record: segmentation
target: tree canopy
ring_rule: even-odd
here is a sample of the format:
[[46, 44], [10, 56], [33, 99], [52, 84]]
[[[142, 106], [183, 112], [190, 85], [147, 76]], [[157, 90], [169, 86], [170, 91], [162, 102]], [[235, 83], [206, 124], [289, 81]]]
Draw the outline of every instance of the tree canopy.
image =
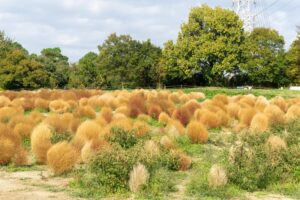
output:
[[192, 79], [195, 84], [212, 85], [225, 84], [229, 74], [235, 71], [235, 69], [239, 67], [242, 49], [240, 47], [244, 39], [242, 24], [242, 22], [234, 12], [218, 7], [214, 9], [205, 5], [203, 6], [193, 8], [190, 13], [188, 22], [183, 24], [176, 43], [167, 42], [163, 51], [163, 59], [162, 63], [167, 74], [166, 81], [183, 82]]
[[244, 52], [246, 55], [246, 62], [244, 66], [244, 70], [246, 70], [246, 73], [249, 78], [249, 84], [257, 86], [265, 86], [274, 87], [283, 86], [288, 83], [288, 79], [286, 75], [287, 65], [285, 61], [284, 38], [277, 31], [267, 28], [255, 28], [250, 34], [247, 38], [244, 47]]
[[299, 85], [300, 83], [300, 30], [299, 30], [297, 38], [292, 44], [287, 54], [287, 61], [289, 65], [287, 72], [288, 77], [290, 78], [292, 83], [297, 84]]
[[7, 89], [21, 89], [19, 88], [28, 89], [34, 89], [47, 86], [48, 81], [48, 77], [44, 70], [42, 64], [35, 60], [33, 56], [30, 56], [26, 50], [18, 43], [14, 42], [8, 38], [6, 38], [3, 32], [0, 32], [0, 47], [1, 45], [0, 54], [0, 87]]
[[123, 35], [111, 34], [103, 43], [98, 46], [98, 52], [90, 52], [86, 54], [75, 63], [69, 63], [69, 58], [63, 54], [59, 47], [43, 49], [39, 55], [31, 54], [20, 44], [8, 38], [4, 33], [0, 31], [0, 87], [4, 89], [35, 89], [43, 87], [50, 88], [101, 88], [105, 87], [112, 88], [126, 88], [155, 87], [163, 83], [168, 86], [181, 85], [216, 86], [229, 86], [250, 85], [264, 87], [274, 87], [287, 86], [293, 84], [300, 84], [300, 36], [294, 41], [287, 52], [284, 47], [285, 42], [283, 37], [275, 30], [268, 28], [256, 28], [250, 33], [244, 32], [243, 23], [237, 14], [230, 10], [218, 7], [212, 8], [206, 5], [202, 5], [191, 9], [187, 22], [183, 23], [177, 37], [176, 41], [169, 40], [164, 44], [163, 49], [153, 44], [150, 39], [143, 41], [136, 40], [129, 35]]
[[98, 46], [99, 54], [97, 64], [99, 68], [101, 76], [103, 79], [105, 85], [111, 87], [120, 87], [122, 84], [127, 87], [138, 87], [155, 86], [157, 77], [157, 68], [159, 61], [161, 52], [160, 48], [153, 45], [149, 40], [144, 42], [140, 42], [131, 38], [129, 35], [118, 35], [114, 33], [107, 38], [102, 45]]

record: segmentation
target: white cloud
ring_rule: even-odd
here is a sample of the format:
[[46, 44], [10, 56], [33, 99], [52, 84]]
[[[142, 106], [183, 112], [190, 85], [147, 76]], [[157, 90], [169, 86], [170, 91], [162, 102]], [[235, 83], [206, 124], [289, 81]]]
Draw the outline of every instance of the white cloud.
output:
[[58, 34], [57, 40], [59, 45], [66, 46], [73, 45], [77, 44], [80, 40], [80, 38], [76, 36], [67, 34], [60, 34], [59, 36]]

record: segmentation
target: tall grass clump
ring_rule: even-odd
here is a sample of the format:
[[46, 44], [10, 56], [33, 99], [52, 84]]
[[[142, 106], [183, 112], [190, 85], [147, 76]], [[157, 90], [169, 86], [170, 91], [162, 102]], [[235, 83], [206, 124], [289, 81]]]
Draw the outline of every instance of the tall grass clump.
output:
[[146, 184], [149, 178], [149, 173], [144, 165], [143, 165], [139, 163], [136, 165], [135, 165], [130, 173], [129, 186], [131, 191], [135, 193], [139, 191], [142, 186]]

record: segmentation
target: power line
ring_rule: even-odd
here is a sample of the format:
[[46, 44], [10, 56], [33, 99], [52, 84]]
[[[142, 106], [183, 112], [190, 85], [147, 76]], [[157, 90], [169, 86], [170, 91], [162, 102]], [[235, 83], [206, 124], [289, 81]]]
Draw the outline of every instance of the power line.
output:
[[261, 14], [275, 5], [279, 2], [279, 0], [275, 0], [275, 1], [260, 11], [254, 16], [256, 16], [260, 14]]

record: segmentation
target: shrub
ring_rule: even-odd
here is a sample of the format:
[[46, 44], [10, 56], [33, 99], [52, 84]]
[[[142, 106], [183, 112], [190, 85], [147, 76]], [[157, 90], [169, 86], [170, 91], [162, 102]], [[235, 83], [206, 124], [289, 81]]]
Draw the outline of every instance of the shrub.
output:
[[28, 153], [26, 149], [20, 146], [19, 147], [18, 146], [14, 156], [13, 161], [17, 166], [21, 166], [28, 165], [29, 160], [28, 159]]
[[137, 121], [135, 122], [134, 123], [133, 128], [137, 137], [142, 137], [146, 135], [150, 132], [150, 128], [148, 124], [146, 122], [142, 121]]
[[214, 113], [208, 110], [204, 109], [201, 112], [201, 116], [199, 121], [209, 129], [211, 128], [215, 128], [219, 127], [220, 123], [221, 123], [220, 118], [215, 114], [217, 113]]
[[88, 106], [79, 106], [76, 111], [75, 114], [76, 117], [84, 118], [88, 118], [93, 119], [96, 117], [96, 113], [94, 109], [90, 106], [86, 105]]
[[239, 115], [240, 123], [246, 125], [246, 126], [250, 126], [252, 119], [256, 113], [256, 110], [253, 108], [243, 108], [242, 110], [241, 108]]
[[270, 125], [283, 124], [284, 122], [284, 113], [278, 106], [274, 105], [270, 105], [268, 106], [264, 109], [264, 113], [269, 119], [269, 121]]
[[284, 117], [285, 118], [285, 122], [287, 123], [291, 123], [292, 122], [298, 118], [300, 118], [300, 106], [298, 105], [292, 105], [287, 111], [287, 112]]
[[124, 119], [115, 120], [111, 122], [109, 126], [112, 127], [117, 127], [122, 129], [128, 131], [132, 130], [133, 126], [133, 124], [132, 120], [128, 118], [124, 118]]
[[7, 138], [2, 138], [1, 136], [0, 141], [0, 165], [7, 164], [10, 162], [14, 155], [15, 151], [15, 146], [14, 142], [11, 139]]
[[130, 173], [129, 186], [130, 190], [135, 193], [139, 191], [141, 187], [142, 186], [146, 184], [148, 180], [150, 175], [149, 174], [145, 166], [139, 163], [136, 165], [135, 165]]
[[208, 132], [205, 127], [201, 123], [196, 121], [193, 121], [189, 123], [187, 127], [187, 134], [190, 139], [193, 143], [207, 143], [208, 139]]
[[3, 107], [1, 108], [0, 109], [0, 123], [8, 123], [14, 116], [18, 114], [18, 112], [15, 108], [11, 107]]
[[85, 144], [81, 150], [81, 156], [82, 160], [84, 163], [88, 163], [95, 155], [96, 153], [105, 148], [109, 148], [109, 144], [104, 140], [100, 139], [96, 139], [85, 143]]
[[10, 103], [11, 102], [9, 98], [5, 96], [2, 96], [1, 94], [0, 99], [0, 108], [3, 107], [8, 106]]
[[187, 155], [183, 153], [179, 153], [179, 169], [183, 171], [185, 171], [189, 169], [191, 167], [192, 161], [191, 157], [190, 157]]
[[159, 105], [151, 104], [148, 110], [148, 115], [155, 119], [158, 119], [159, 116], [162, 111], [161, 107]]
[[268, 139], [267, 141], [267, 145], [270, 151], [274, 152], [275, 151], [279, 151], [287, 149], [287, 146], [285, 141], [278, 136], [271, 135]]
[[141, 92], [137, 92], [139, 93], [132, 94], [130, 98], [129, 99], [128, 105], [130, 112], [130, 117], [136, 118], [139, 114], [143, 113], [146, 113], [146, 109], [145, 102], [146, 100], [144, 94]]
[[177, 120], [169, 120], [169, 121], [166, 127], [165, 128], [166, 133], [172, 138], [176, 138], [177, 137], [185, 134], [185, 127]]
[[218, 94], [214, 96], [213, 99], [214, 101], [218, 101], [223, 103], [224, 104], [228, 104], [228, 97], [226, 95], [222, 94]]
[[194, 115], [193, 114], [195, 111], [196, 110], [200, 108], [201, 108], [200, 102], [199, 104], [195, 99], [191, 99], [193, 100], [190, 100], [183, 105], [183, 107], [184, 107], [189, 111], [190, 115]]
[[91, 140], [96, 139], [100, 137], [100, 138], [104, 136], [103, 133], [102, 129], [96, 122], [92, 121], [88, 120], [90, 121], [86, 121], [82, 123], [81, 123], [76, 132], [75, 139], [77, 140], [81, 140], [84, 142]]
[[239, 115], [240, 109], [240, 105], [236, 103], [229, 103], [226, 108], [227, 112], [229, 115], [230, 116], [233, 118], [237, 119]]
[[[294, 152], [295, 147], [297, 147], [299, 141], [289, 146], [280, 137], [271, 135], [269, 132], [263, 134], [255, 135], [243, 134], [240, 139], [231, 149], [229, 155], [229, 181], [239, 186], [243, 189], [250, 191], [253, 191], [259, 189], [264, 189], [271, 185], [281, 183], [285, 183], [293, 179], [294, 168], [300, 164], [300, 154]], [[275, 129], [271, 129], [270, 133], [278, 133]], [[284, 137], [291, 137], [287, 135], [298, 133], [289, 133]]]
[[156, 142], [152, 141], [153, 140], [149, 140], [145, 142], [144, 147], [145, 153], [151, 157], [156, 156], [158, 156], [160, 153], [160, 149]]
[[173, 93], [169, 95], [168, 98], [168, 99], [176, 104], [180, 103], [180, 101], [179, 94], [177, 93]]
[[110, 123], [112, 120], [113, 116], [112, 109], [108, 107], [103, 107], [100, 112], [100, 115], [105, 119], [107, 123]]
[[49, 101], [41, 98], [36, 98], [34, 101], [34, 107], [40, 109], [48, 110], [49, 108]]
[[93, 174], [94, 178], [87, 183], [87, 185], [92, 184], [96, 188], [101, 189], [105, 193], [114, 193], [122, 191], [126, 191], [129, 189], [128, 184], [130, 172], [132, 170], [133, 166], [136, 162], [136, 158], [129, 155], [125, 150], [117, 146], [112, 147], [114, 148], [105, 149], [99, 153], [94, 157], [89, 164], [88, 168], [89, 172]]
[[266, 117], [263, 113], [259, 113], [255, 115], [252, 120], [250, 126], [250, 130], [253, 132], [260, 132], [258, 133], [265, 132], [269, 127], [269, 122], [268, 117]]
[[31, 143], [32, 151], [38, 163], [46, 163], [47, 159], [47, 153], [48, 149], [52, 146], [51, 139], [51, 134], [52, 136], [51, 130], [48, 125], [44, 124], [41, 124], [34, 128], [34, 129], [31, 136]]
[[163, 112], [161, 113], [160, 114], [158, 119], [159, 123], [166, 125], [167, 123], [168, 125], [168, 123], [170, 119], [169, 115], [167, 113]]
[[30, 120], [35, 124], [37, 124], [41, 122], [45, 117], [43, 114], [36, 111], [34, 111], [30, 113], [29, 116]]
[[115, 111], [117, 113], [121, 113], [125, 115], [125, 116], [129, 116], [130, 115], [130, 111], [128, 107], [126, 106], [122, 106], [118, 107]]
[[121, 128], [117, 127], [113, 127], [110, 131], [109, 135], [107, 137], [108, 141], [110, 142], [119, 144], [121, 147], [127, 149], [132, 147], [137, 143], [137, 139], [136, 135], [134, 131], [127, 131]]
[[69, 108], [69, 104], [66, 102], [62, 100], [53, 100], [55, 101], [51, 101], [49, 104], [49, 108], [51, 112], [58, 113], [62, 113], [66, 112]]
[[226, 185], [227, 181], [227, 177], [226, 172], [223, 168], [217, 165], [213, 165], [210, 170], [208, 176], [208, 180], [210, 188], [211, 187], [221, 187], [225, 185]]
[[172, 118], [177, 120], [181, 122], [182, 124], [182, 125], [186, 126], [188, 123], [190, 119], [190, 117], [191, 117], [189, 112], [187, 108], [181, 107], [183, 108], [179, 108], [175, 109], [172, 115]]
[[22, 137], [30, 138], [31, 133], [33, 129], [34, 128], [32, 124], [26, 123], [20, 123], [16, 125], [15, 124], [14, 131], [14, 132]]
[[48, 150], [47, 155], [47, 164], [50, 168], [56, 174], [60, 174], [68, 171], [72, 169], [75, 164], [77, 160], [77, 155], [75, 150], [71, 145], [66, 142], [62, 142], [54, 145]]
[[169, 149], [173, 148], [174, 147], [174, 143], [168, 136], [164, 136], [160, 139], [160, 143], [164, 148]]
[[270, 101], [271, 103], [272, 104], [273, 104], [277, 106], [284, 112], [288, 111], [287, 110], [287, 104], [284, 98], [283, 98], [279, 96], [274, 98]]
[[225, 126], [227, 126], [228, 125], [230, 121], [230, 117], [229, 116], [226, 112], [221, 109], [218, 111], [216, 112], [218, 113], [216, 113], [219, 118], [220, 124], [220, 125]]
[[50, 114], [44, 121], [44, 123], [48, 124], [55, 132], [59, 133], [63, 133], [69, 131], [69, 130], [71, 119], [69, 119], [61, 117], [61, 115], [54, 113], [52, 114]]
[[269, 105], [270, 105], [269, 101], [264, 97], [258, 97], [257, 101], [255, 103], [255, 109], [260, 110], [258, 111], [263, 112], [264, 109]]

